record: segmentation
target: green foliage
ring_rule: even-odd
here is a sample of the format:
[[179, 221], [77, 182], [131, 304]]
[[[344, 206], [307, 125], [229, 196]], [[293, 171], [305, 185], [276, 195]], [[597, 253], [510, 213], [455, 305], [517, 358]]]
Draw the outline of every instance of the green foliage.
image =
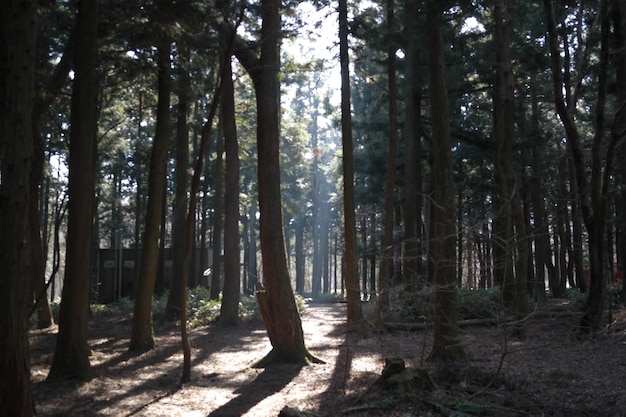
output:
[[570, 301], [570, 305], [579, 311], [583, 311], [586, 305], [588, 293], [581, 293], [579, 289], [575, 288], [567, 288], [566, 291], [566, 298]]
[[[196, 287], [188, 290], [188, 299], [187, 303], [188, 315], [188, 325], [194, 327], [214, 322], [219, 318], [221, 306], [221, 295], [219, 300], [210, 300], [210, 290], [203, 287]], [[95, 303], [90, 305], [90, 312], [93, 317], [121, 317], [125, 316], [132, 317], [134, 309], [134, 300], [127, 298], [122, 298], [116, 302], [105, 304], [99, 304]], [[252, 296], [242, 295], [239, 304], [239, 317], [242, 322], [251, 322], [260, 321], [261, 317], [256, 297]], [[166, 309], [168, 297], [167, 292], [153, 300], [153, 317], [162, 317]], [[307, 307], [307, 300], [299, 294], [294, 294], [298, 313], [303, 314]], [[58, 322], [59, 302], [53, 302], [51, 306], [54, 317]]]
[[502, 307], [500, 297], [500, 288], [496, 287], [487, 290], [465, 289], [458, 290], [458, 318], [464, 320], [468, 319], [497, 318], [502, 312]]
[[[500, 299], [500, 290], [498, 286], [487, 290], [477, 289], [457, 289], [457, 320], [464, 320], [473, 319], [496, 318], [502, 314], [502, 307]], [[417, 322], [422, 322], [432, 319], [433, 314], [434, 296], [434, 288], [427, 286], [417, 293], [410, 297], [403, 299], [397, 299], [392, 302], [391, 309], [400, 316], [402, 320]]]

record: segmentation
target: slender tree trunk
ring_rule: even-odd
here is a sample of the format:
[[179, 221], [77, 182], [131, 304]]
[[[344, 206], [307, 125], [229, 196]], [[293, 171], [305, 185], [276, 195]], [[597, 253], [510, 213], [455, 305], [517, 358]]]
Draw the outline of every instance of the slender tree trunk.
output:
[[435, 288], [434, 325], [433, 346], [429, 357], [430, 361], [452, 361], [466, 357], [463, 347], [458, 339], [456, 320], [456, 307], [457, 301], [455, 263], [456, 239], [456, 221], [452, 175], [451, 138], [449, 122], [448, 97], [446, 81], [446, 68], [444, 60], [443, 27], [443, 6], [438, 3], [428, 5], [430, 13], [429, 17], [430, 29], [428, 45], [430, 81], [430, 104], [432, 124], [433, 192], [433, 211], [431, 218], [434, 223], [434, 274], [433, 281]]
[[[618, 106], [622, 106], [626, 101], [626, 0], [616, 0], [614, 3], [613, 22], [616, 46], [615, 47], [616, 55], [615, 59], [616, 79], [616, 100]], [[626, 264], [626, 187], [620, 187], [617, 191], [615, 198], [616, 202], [616, 218], [615, 222], [616, 236], [616, 247], [617, 263], [622, 265]], [[626, 170], [622, 169], [617, 169], [615, 173], [617, 183], [622, 184], [626, 184]], [[626, 161], [626, 146], [622, 144], [618, 149], [617, 161]], [[623, 130], [626, 121], [622, 120], [616, 120], [615, 125], [615, 129]], [[623, 280], [622, 297], [622, 303], [626, 302], [626, 279]]]
[[135, 200], [134, 233], [134, 246], [136, 255], [135, 264], [136, 268], [140, 268], [140, 263], [141, 257], [139, 248], [141, 247], [141, 234], [142, 216], [144, 203], [143, 190], [144, 192], [143, 181], [143, 150], [142, 140], [143, 130], [142, 126], [143, 120], [143, 110], [144, 103], [143, 94], [141, 91], [138, 98], [137, 133], [137, 137], [135, 141], [134, 162], [135, 167], [134, 171], [136, 186]]
[[189, 60], [189, 52], [185, 46], [181, 45], [179, 60], [178, 99], [175, 159], [175, 197], [173, 211], [172, 241], [173, 271], [172, 279], [170, 283], [168, 298], [165, 314], [166, 319], [175, 319], [179, 317], [181, 293], [180, 276], [178, 272], [184, 268], [189, 270], [189, 264], [186, 260], [186, 221], [188, 202], [188, 171], [190, 166], [188, 121], [190, 94], [190, 78], [188, 70]]
[[51, 308], [47, 292], [48, 287], [45, 278], [45, 261], [41, 227], [41, 219], [39, 207], [39, 191], [44, 165], [44, 145], [41, 133], [38, 128], [38, 119], [33, 115], [33, 132], [34, 154], [30, 179], [29, 225], [30, 233], [30, 258], [32, 275], [30, 284], [33, 302], [36, 303], [34, 307], [37, 312], [37, 327], [41, 329], [51, 327], [54, 323]]
[[166, 177], [166, 169], [170, 130], [170, 94], [171, 88], [170, 65], [170, 44], [166, 39], [162, 39], [157, 49], [157, 59], [159, 86], [157, 110], [157, 122], [151, 157], [148, 181], [148, 199], [145, 226], [138, 279], [138, 284], [132, 326], [131, 338], [129, 347], [131, 351], [143, 352], [153, 349], [156, 345], [154, 334], [152, 304], [158, 265], [160, 224], [163, 214], [162, 202]]
[[44, 207], [45, 193], [39, 190], [43, 188], [42, 181], [45, 158], [43, 138], [40, 131], [39, 124], [42, 116], [56, 98], [69, 79], [68, 75], [74, 59], [74, 36], [71, 36], [67, 43], [62, 57], [50, 78], [36, 87], [39, 92], [35, 98], [32, 127], [33, 131], [34, 156], [30, 179], [31, 197], [29, 207], [29, 216], [31, 239], [32, 286], [33, 296], [38, 317], [37, 328], [47, 328], [54, 324], [50, 303], [47, 293], [48, 287], [45, 278], [45, 265], [46, 259], [45, 240], [42, 235], [45, 235], [46, 225], [42, 225], [40, 207]]
[[563, 95], [563, 68], [561, 67], [556, 25], [552, 0], [543, 0], [550, 52], [555, 101], [555, 106], [566, 133], [568, 147], [572, 154], [579, 204], [588, 234], [589, 259], [590, 273], [590, 291], [585, 312], [580, 322], [581, 333], [595, 332], [599, 328], [602, 317], [606, 284], [606, 265], [603, 247], [606, 216], [606, 199], [608, 192], [608, 182], [611, 171], [611, 164], [617, 136], [613, 135], [603, 155], [605, 127], [604, 115], [605, 109], [608, 60], [608, 47], [609, 29], [607, 0], [601, 0], [599, 11], [599, 21], [601, 22], [600, 51], [598, 71], [598, 87], [595, 126], [595, 132], [591, 150], [591, 174], [588, 180], [583, 144], [576, 124]]
[[356, 238], [355, 201], [354, 178], [353, 134], [352, 129], [350, 83], [349, 70], [348, 31], [347, 8], [347, 0], [339, 0], [338, 7], [340, 54], [341, 78], [341, 110], [342, 144], [343, 156], [342, 154], [344, 213], [345, 265], [345, 282], [347, 294], [347, 319], [349, 323], [356, 324], [364, 321], [361, 307], [357, 264], [358, 260]]
[[220, 104], [221, 104], [221, 122], [223, 127], [226, 159], [225, 168], [224, 223], [224, 276], [223, 295], [219, 320], [220, 326], [233, 326], [239, 323], [238, 311], [241, 285], [240, 280], [239, 217], [239, 153], [237, 133], [235, 118], [234, 89], [230, 56], [231, 50], [227, 40], [223, 48], [227, 56], [224, 60], [225, 69], [223, 74]]
[[295, 247], [296, 281], [296, 292], [302, 295], [304, 293], [305, 271], [304, 241], [304, 231], [305, 217], [303, 216], [299, 218], [296, 224], [295, 239]]
[[29, 178], [33, 153], [33, 131], [32, 127], [35, 69], [36, 2], [11, 0], [3, 4], [3, 13], [0, 17], [0, 54], [3, 60], [0, 66], [0, 157], [0, 245], [0, 260], [3, 266], [0, 284], [0, 415], [21, 417], [35, 415], [32, 394], [26, 313], [28, 309], [25, 277], [29, 276], [29, 230], [28, 211], [30, 195]]
[[384, 228], [382, 244], [382, 257], [379, 278], [379, 286], [378, 319], [383, 320], [389, 309], [389, 289], [392, 275], [393, 255], [394, 208], [395, 200], [396, 160], [397, 136], [397, 102], [396, 67], [395, 59], [396, 49], [395, 42], [392, 37], [395, 21], [393, 0], [387, 0], [386, 6], [387, 10], [387, 68], [389, 99], [389, 114], [387, 168], [385, 185]]
[[224, 150], [223, 125], [220, 124], [218, 134], [216, 147], [217, 153], [215, 164], [215, 173], [214, 177], [215, 181], [214, 209], [213, 222], [212, 255], [213, 260], [212, 265], [210, 296], [211, 300], [218, 300], [222, 289], [222, 270], [223, 265], [222, 260], [222, 234], [223, 224], [224, 202], [223, 198], [224, 192], [224, 188], [223, 184], [224, 178], [224, 167], [223, 154]]

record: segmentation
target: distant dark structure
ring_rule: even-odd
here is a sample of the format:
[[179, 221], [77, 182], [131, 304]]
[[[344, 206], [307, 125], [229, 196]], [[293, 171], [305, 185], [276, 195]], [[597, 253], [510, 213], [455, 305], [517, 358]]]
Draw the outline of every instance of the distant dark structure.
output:
[[[92, 300], [98, 303], [108, 303], [116, 301], [122, 298], [134, 298], [137, 285], [137, 280], [139, 268], [140, 249], [99, 249], [98, 267], [92, 292]], [[203, 272], [213, 265], [210, 261], [210, 250], [203, 254], [201, 249], [197, 249], [195, 254], [191, 257], [189, 273], [189, 286], [208, 285], [207, 277], [203, 277]], [[162, 285], [163, 290], [168, 289], [171, 284], [174, 275], [173, 264], [173, 249], [167, 248], [160, 251], [159, 262], [159, 272], [162, 276], [157, 277], [157, 292]]]

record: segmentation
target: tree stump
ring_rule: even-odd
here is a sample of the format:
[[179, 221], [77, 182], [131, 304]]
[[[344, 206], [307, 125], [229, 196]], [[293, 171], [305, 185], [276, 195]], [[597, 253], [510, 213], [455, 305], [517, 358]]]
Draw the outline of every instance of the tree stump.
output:
[[418, 365], [406, 369], [404, 360], [396, 357], [389, 357], [385, 359], [385, 365], [381, 377], [382, 387], [387, 390], [394, 390], [402, 392], [410, 392], [418, 389], [430, 391], [434, 390], [436, 386], [426, 369]]

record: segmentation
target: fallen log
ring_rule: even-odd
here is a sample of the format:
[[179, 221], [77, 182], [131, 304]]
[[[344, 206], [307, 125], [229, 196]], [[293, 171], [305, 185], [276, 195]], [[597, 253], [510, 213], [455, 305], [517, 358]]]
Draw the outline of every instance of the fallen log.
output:
[[[553, 319], [571, 317], [577, 317], [581, 315], [581, 312], [573, 311], [537, 311], [530, 314], [521, 320], [511, 317], [506, 319], [498, 318], [486, 318], [462, 320], [457, 322], [457, 326], [460, 327], [479, 326], [508, 324], [523, 321], [527, 321], [531, 319]], [[424, 330], [432, 328], [432, 322], [407, 323], [403, 322], [386, 322], [384, 325], [385, 329], [390, 330], [413, 331]]]

